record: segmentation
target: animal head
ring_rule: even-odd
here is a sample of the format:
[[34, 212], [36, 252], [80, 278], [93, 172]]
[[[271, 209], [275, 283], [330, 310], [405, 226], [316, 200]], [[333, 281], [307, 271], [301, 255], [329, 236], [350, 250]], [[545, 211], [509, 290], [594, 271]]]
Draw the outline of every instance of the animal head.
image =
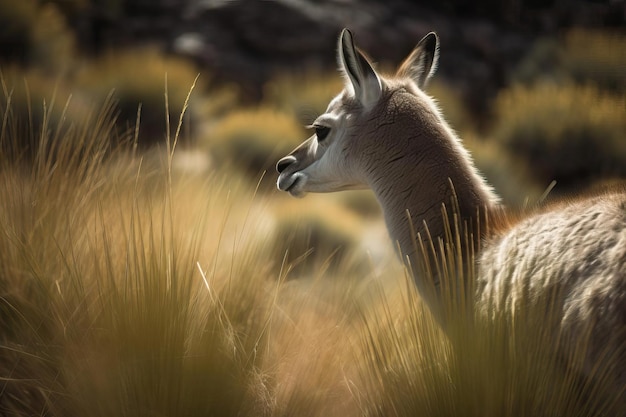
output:
[[[434, 104], [421, 90], [435, 71], [438, 60], [439, 41], [436, 33], [430, 33], [421, 40], [392, 77], [384, 77], [378, 74], [368, 59], [355, 46], [352, 33], [345, 28], [339, 37], [338, 58], [339, 68], [345, 79], [345, 89], [329, 103], [327, 110], [312, 123], [314, 134], [293, 151], [278, 162], [276, 167], [279, 174], [277, 188], [299, 197], [309, 192], [331, 192], [350, 189], [370, 188], [371, 174], [368, 170], [378, 159], [393, 153], [394, 141], [392, 124], [402, 117], [406, 101], [424, 108], [425, 120], [432, 117]], [[399, 101], [395, 95], [402, 96]]]

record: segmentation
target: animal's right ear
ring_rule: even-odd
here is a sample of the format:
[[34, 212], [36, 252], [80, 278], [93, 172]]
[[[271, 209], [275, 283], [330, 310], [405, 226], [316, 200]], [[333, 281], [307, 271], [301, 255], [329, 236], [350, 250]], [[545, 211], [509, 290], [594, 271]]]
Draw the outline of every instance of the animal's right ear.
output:
[[354, 93], [355, 98], [366, 108], [371, 108], [378, 100], [382, 93], [381, 80], [365, 56], [355, 47], [352, 33], [347, 29], [343, 29], [339, 39], [338, 58], [340, 69], [349, 82], [346, 82], [346, 88]]
[[439, 40], [437, 35], [432, 31], [422, 39], [400, 66], [397, 72], [397, 77], [409, 77], [416, 83], [419, 88], [423, 88], [429, 79], [435, 72], [437, 67], [439, 56]]

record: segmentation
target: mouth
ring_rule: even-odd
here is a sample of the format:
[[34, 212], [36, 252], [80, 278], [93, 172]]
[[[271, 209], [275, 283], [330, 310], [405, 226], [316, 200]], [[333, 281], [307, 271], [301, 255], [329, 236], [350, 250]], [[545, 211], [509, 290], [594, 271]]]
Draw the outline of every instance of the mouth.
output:
[[305, 194], [299, 189], [299, 185], [301, 184], [303, 179], [302, 176], [297, 173], [295, 173], [288, 176], [279, 176], [277, 183], [277, 188], [282, 191], [287, 192], [294, 197], [301, 197]]
[[299, 177], [296, 177], [292, 183], [285, 189], [285, 191], [290, 193], [291, 195], [297, 185], [299, 183], [300, 179]]

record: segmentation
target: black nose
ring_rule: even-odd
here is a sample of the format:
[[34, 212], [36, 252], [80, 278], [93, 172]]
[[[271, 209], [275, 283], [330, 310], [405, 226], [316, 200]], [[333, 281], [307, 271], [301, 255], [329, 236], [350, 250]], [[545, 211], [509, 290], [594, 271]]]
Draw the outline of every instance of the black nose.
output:
[[286, 168], [294, 162], [296, 161], [296, 158], [292, 156], [287, 156], [279, 160], [276, 166], [276, 171], [277, 169], [278, 173], [282, 173]]

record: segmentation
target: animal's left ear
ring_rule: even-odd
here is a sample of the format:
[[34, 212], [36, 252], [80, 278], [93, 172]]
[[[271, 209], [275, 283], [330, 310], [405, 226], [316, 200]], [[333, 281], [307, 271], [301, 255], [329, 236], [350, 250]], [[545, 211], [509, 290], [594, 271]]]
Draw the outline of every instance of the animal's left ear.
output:
[[397, 77], [409, 77], [417, 84], [419, 88], [423, 88], [435, 72], [437, 67], [439, 56], [439, 39], [435, 32], [431, 32], [422, 39], [400, 66], [397, 72]]
[[382, 93], [381, 80], [367, 59], [355, 46], [352, 33], [348, 29], [344, 29], [341, 34], [339, 39], [338, 58], [340, 69], [346, 76], [349, 81], [346, 85], [348, 89], [353, 91], [356, 99], [366, 108], [371, 108], [378, 100]]

